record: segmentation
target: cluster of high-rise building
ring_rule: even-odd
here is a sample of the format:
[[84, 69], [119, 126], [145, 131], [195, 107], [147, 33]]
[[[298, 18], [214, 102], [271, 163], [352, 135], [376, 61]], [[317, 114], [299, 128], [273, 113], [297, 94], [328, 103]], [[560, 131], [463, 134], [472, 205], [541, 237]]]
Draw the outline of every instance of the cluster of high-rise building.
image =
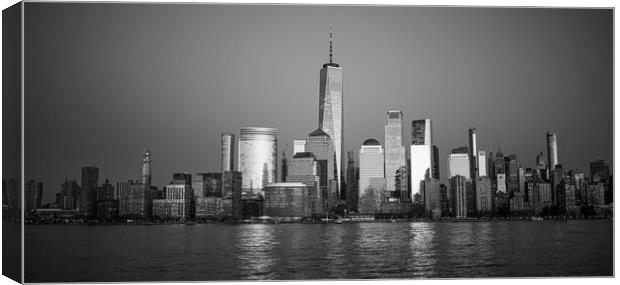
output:
[[[160, 190], [151, 183], [151, 152], [147, 149], [143, 154], [139, 179], [116, 183], [116, 187], [107, 181], [99, 186], [98, 167], [88, 166], [82, 168], [81, 183], [65, 178], [53, 206], [64, 214], [102, 220], [131, 219], [175, 219], [210, 218], [236, 220], [251, 217], [267, 216], [297, 219], [318, 218], [331, 214], [344, 215], [372, 215], [446, 217], [474, 217], [504, 215], [560, 215], [603, 214], [610, 209], [612, 198], [612, 181], [608, 165], [599, 160], [590, 163], [590, 177], [581, 172], [564, 169], [558, 159], [557, 136], [547, 132], [547, 156], [539, 153], [532, 168], [523, 168], [514, 154], [504, 155], [500, 149], [494, 154], [478, 148], [476, 128], [468, 129], [468, 145], [452, 149], [447, 158], [447, 184], [440, 183], [439, 148], [434, 144], [432, 121], [426, 118], [411, 121], [411, 142], [407, 148], [404, 140], [403, 111], [387, 110], [384, 144], [374, 138], [365, 139], [357, 153], [349, 150], [345, 168], [343, 94], [343, 69], [333, 61], [331, 30], [329, 60], [320, 71], [318, 128], [293, 141], [293, 151], [288, 160], [283, 152], [278, 176], [278, 148], [277, 129], [266, 127], [242, 127], [237, 140], [234, 133], [221, 134], [221, 163], [219, 171], [207, 173], [173, 173], [171, 181]], [[25, 206], [27, 212], [41, 208], [42, 184], [29, 179], [26, 183]], [[14, 181], [5, 182], [4, 189], [16, 187]], [[3, 200], [15, 204], [13, 196]]]
[[[586, 178], [583, 172], [565, 169], [558, 161], [557, 134], [547, 132], [547, 154], [546, 159], [542, 152], [537, 155], [534, 168], [524, 168], [518, 161], [515, 154], [504, 155], [499, 147], [494, 155], [491, 151], [487, 157], [486, 151], [476, 149], [476, 129], [472, 127], [469, 131], [469, 145], [453, 149], [448, 157], [449, 190], [440, 194], [439, 199], [445, 201], [442, 207], [431, 208], [442, 216], [465, 217], [520, 215], [563, 215], [576, 216], [597, 214], [601, 215], [608, 214], [611, 209], [612, 197], [612, 180], [609, 174], [609, 166], [599, 160], [590, 163], [590, 179]], [[594, 177], [606, 177], [598, 180]]]

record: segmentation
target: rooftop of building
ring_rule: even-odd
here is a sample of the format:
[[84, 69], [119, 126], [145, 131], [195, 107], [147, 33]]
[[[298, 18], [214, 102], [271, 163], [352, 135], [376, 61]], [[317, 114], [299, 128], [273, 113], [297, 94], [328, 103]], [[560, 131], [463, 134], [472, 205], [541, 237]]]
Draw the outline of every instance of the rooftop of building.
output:
[[362, 145], [366, 146], [375, 145], [381, 146], [381, 143], [377, 140], [373, 138], [371, 138], [366, 140], [365, 140]]
[[263, 127], [243, 127], [239, 129], [242, 134], [251, 133], [261, 133], [274, 134], [279, 130], [275, 128]]
[[319, 129], [316, 130], [310, 133], [309, 136], [329, 136], [328, 134], [323, 131], [323, 130], [319, 128]]
[[402, 118], [402, 112], [399, 110], [388, 110], [388, 116], [390, 119], [395, 118], [395, 119]]
[[467, 154], [469, 150], [467, 146], [461, 146], [463, 147], [459, 147], [452, 149], [451, 154], [463, 154], [461, 153]]
[[316, 159], [315, 155], [313, 153], [309, 152], [298, 152], [292, 157], [295, 158], [312, 158]]

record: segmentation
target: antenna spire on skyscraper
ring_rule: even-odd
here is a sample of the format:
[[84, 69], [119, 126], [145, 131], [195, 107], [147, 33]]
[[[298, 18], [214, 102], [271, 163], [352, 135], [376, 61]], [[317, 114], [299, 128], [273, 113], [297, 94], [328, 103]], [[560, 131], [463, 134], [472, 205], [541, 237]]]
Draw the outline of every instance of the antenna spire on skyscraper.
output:
[[332, 63], [333, 62], [332, 58], [333, 60], [333, 43], [332, 32], [332, 28], [330, 25], [330, 48], [329, 59], [329, 63]]

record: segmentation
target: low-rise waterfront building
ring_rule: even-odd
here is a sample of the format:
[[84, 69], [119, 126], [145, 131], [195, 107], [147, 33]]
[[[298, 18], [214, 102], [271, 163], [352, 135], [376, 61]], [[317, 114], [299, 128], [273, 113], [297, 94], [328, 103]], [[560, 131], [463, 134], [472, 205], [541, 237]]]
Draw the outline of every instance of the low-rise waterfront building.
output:
[[263, 202], [264, 200], [262, 194], [257, 194], [250, 192], [242, 192], [242, 214], [244, 219], [248, 219], [254, 217], [259, 217], [263, 215]]
[[275, 183], [269, 184], [264, 187], [265, 199], [264, 197], [263, 211], [264, 215], [274, 217], [310, 217], [312, 214], [309, 201], [309, 190], [314, 187], [304, 185], [306, 184], [295, 182], [289, 182], [287, 183]]
[[191, 218], [191, 200], [185, 199], [154, 199], [153, 202], [153, 217], [159, 219], [167, 220], [172, 219], [174, 220], [187, 219]]
[[175, 178], [172, 184], [166, 185], [165, 190], [165, 199], [157, 199], [153, 200], [153, 217], [160, 219], [187, 219], [192, 218], [194, 212], [192, 208], [192, 204], [194, 196], [193, 190], [191, 187], [191, 176], [177, 177], [175, 173]]

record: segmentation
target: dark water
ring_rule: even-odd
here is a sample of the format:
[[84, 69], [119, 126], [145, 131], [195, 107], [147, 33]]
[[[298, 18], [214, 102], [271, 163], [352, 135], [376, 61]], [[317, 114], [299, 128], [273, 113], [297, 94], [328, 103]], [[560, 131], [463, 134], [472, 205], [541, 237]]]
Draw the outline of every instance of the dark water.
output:
[[25, 282], [65, 281], [138, 281], [269, 279], [326, 279], [484, 277], [596, 276], [613, 276], [613, 222], [604, 220], [590, 221], [544, 222], [380, 223], [331, 224], [223, 225], [157, 225], [151, 226], [129, 225], [94, 226], [60, 225], [26, 225]]

